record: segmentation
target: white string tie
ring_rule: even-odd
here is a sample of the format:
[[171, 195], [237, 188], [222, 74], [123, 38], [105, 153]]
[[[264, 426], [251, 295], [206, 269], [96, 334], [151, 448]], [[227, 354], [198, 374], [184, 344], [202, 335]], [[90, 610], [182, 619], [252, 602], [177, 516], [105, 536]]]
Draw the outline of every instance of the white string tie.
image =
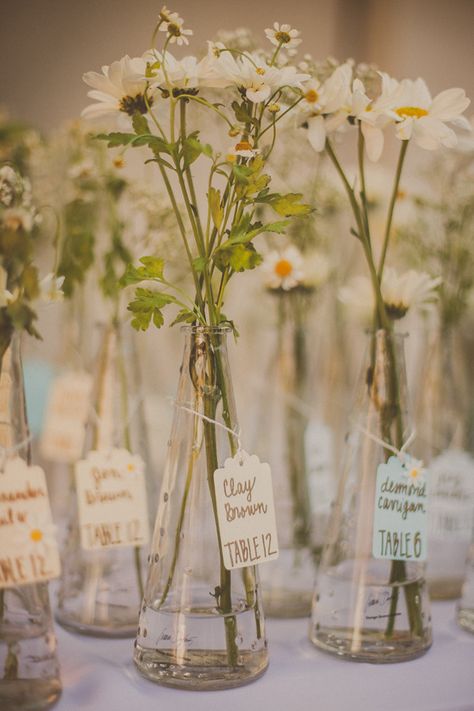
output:
[[240, 428], [236, 433], [236, 431], [228, 427], [224, 424], [203, 414], [191, 407], [190, 407], [188, 403], [184, 404], [177, 401], [173, 398], [167, 398], [172, 402], [175, 407], [217, 426], [234, 436], [237, 440], [237, 444], [238, 448], [237, 453], [242, 452], [241, 433]]
[[416, 429], [413, 429], [400, 449], [397, 448], [391, 444], [378, 437], [368, 430], [357, 424], [356, 428], [366, 436], [372, 440], [397, 456], [403, 464], [409, 459], [409, 455], [405, 451], [413, 442], [416, 437]]

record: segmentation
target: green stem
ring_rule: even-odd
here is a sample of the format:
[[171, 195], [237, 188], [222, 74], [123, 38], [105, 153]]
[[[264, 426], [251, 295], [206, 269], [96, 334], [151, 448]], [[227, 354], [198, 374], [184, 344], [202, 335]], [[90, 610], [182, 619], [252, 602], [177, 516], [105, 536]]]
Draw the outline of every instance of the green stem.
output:
[[391, 232], [395, 204], [398, 196], [399, 187], [403, 166], [409, 141], [407, 140], [403, 140], [401, 145], [393, 188], [389, 207], [385, 232], [383, 245], [381, 254], [377, 273], [380, 281], [382, 277]]
[[[130, 431], [128, 394], [127, 379], [127, 374], [124, 362], [122, 350], [121, 335], [119, 331], [118, 323], [113, 326], [116, 330], [118, 345], [118, 356], [117, 360], [120, 383], [120, 390], [122, 414], [122, 418], [124, 423], [124, 435], [125, 445], [128, 451], [132, 454], [132, 447]], [[144, 598], [144, 587], [142, 571], [141, 556], [141, 551], [139, 546], [134, 546], [134, 561], [136, 573], [137, 583], [140, 601]]]

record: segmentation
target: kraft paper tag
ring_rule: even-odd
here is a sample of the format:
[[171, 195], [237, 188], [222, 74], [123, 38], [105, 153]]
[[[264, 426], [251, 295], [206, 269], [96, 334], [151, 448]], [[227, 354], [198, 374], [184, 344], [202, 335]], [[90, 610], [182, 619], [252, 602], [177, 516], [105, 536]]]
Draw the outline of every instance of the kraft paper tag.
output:
[[0, 474], [0, 588], [25, 585], [49, 580], [58, 577], [60, 573], [60, 560], [56, 536], [56, 528], [53, 523], [44, 471], [38, 466], [29, 467], [23, 459], [16, 457], [6, 461], [4, 469]]
[[76, 463], [75, 472], [81, 543], [84, 550], [99, 550], [130, 546], [141, 546], [149, 541], [149, 527], [147, 501], [143, 459], [124, 449], [113, 449], [106, 451], [90, 451], [87, 458]]
[[372, 548], [374, 557], [380, 559], [422, 561], [426, 559], [427, 545], [427, 527], [428, 499], [426, 470], [422, 468], [421, 463], [408, 457], [403, 462], [394, 455], [385, 463], [380, 464], [377, 470], [376, 489], [374, 507], [373, 536]]
[[214, 479], [221, 547], [225, 568], [229, 570], [259, 564], [276, 559], [278, 555], [278, 544], [270, 466], [266, 463], [262, 463], [256, 455], [250, 455], [244, 451], [239, 451], [235, 456], [226, 460], [224, 466], [214, 472]]
[[92, 386], [92, 379], [90, 375], [84, 372], [70, 372], [59, 376], [53, 384], [48, 401], [45, 420], [41, 442], [41, 454], [46, 460], [62, 463], [75, 463], [82, 455], [84, 445], [86, 420], [88, 416]]

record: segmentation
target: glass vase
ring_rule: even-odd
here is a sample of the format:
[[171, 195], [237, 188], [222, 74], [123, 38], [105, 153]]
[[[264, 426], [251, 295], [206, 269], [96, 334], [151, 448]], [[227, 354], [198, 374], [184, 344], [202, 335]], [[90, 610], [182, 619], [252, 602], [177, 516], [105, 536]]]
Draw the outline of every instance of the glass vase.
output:
[[310, 308], [313, 304], [313, 290], [297, 287], [289, 291], [278, 290], [272, 293], [277, 315], [275, 334], [270, 345], [270, 361], [264, 371], [265, 383], [260, 400], [260, 410], [255, 437], [255, 450], [271, 466], [274, 490], [280, 552], [278, 559], [261, 569], [262, 594], [266, 616], [272, 617], [302, 617], [310, 615], [314, 576], [314, 567], [312, 547], [312, 513], [310, 490], [307, 473], [307, 436], [310, 408], [307, 404], [308, 394], [307, 322]]
[[467, 450], [468, 439], [467, 428], [469, 403], [468, 392], [468, 378], [455, 327], [437, 329], [429, 341], [424, 361], [424, 373], [421, 381], [416, 421], [419, 436], [417, 453], [430, 469], [429, 545], [426, 576], [430, 594], [433, 599], [451, 599], [460, 597], [467, 556], [472, 535], [474, 508], [474, 460]]
[[474, 634], [474, 539], [470, 547], [465, 573], [461, 596], [457, 608], [457, 620], [459, 625], [464, 629]]
[[[66, 544], [64, 548], [56, 618], [61, 625], [71, 631], [98, 637], [134, 637], [146, 569], [146, 546], [122, 545], [90, 550], [84, 548], [81, 535], [78, 505], [77, 480], [71, 478], [69, 520]], [[133, 455], [138, 455], [145, 461], [148, 505], [154, 498], [153, 486], [148, 471], [148, 447], [138, 363], [130, 326], [124, 330], [115, 322], [104, 328], [95, 377], [94, 394], [87, 426], [84, 458], [95, 454], [104, 455], [117, 450], [125, 450]], [[140, 522], [143, 527], [148, 528], [148, 512], [145, 521]]]
[[149, 568], [135, 645], [134, 662], [144, 676], [163, 685], [198, 690], [223, 689], [243, 685], [259, 677], [267, 669], [268, 659], [260, 592], [256, 567], [250, 567], [229, 571], [224, 567], [217, 518], [214, 473], [237, 449], [237, 424], [226, 342], [228, 328], [184, 327], [185, 343], [174, 416], [151, 551]]
[[358, 413], [348, 445], [336, 501], [332, 512], [314, 594], [310, 638], [318, 648], [342, 657], [359, 661], [382, 663], [403, 661], [423, 654], [431, 645], [431, 620], [423, 563], [412, 560], [393, 560], [373, 557], [373, 538], [377, 468], [393, 456], [393, 448], [400, 451], [412, 432], [408, 412], [403, 337], [381, 329], [371, 339], [368, 356], [361, 380]]
[[[0, 589], [0, 708], [14, 711], [33, 711], [50, 708], [61, 695], [61, 684], [56, 651], [56, 644], [47, 583], [42, 582], [15, 587]], [[0, 444], [3, 466], [7, 457], [20, 457], [30, 465], [31, 450], [26, 411], [19, 334], [14, 334], [10, 348], [6, 351], [0, 364]]]

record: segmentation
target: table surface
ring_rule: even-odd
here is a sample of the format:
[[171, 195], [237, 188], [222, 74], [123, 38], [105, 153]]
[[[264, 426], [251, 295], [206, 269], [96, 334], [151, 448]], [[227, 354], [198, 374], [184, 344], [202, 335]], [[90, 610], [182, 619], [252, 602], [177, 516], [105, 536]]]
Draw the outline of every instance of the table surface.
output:
[[307, 639], [308, 620], [267, 620], [267, 626], [270, 654], [270, 667], [264, 676], [251, 685], [227, 691], [193, 692], [164, 688], [144, 679], [137, 673], [131, 660], [133, 640], [107, 640], [87, 638], [71, 634], [57, 627], [64, 691], [55, 711], [154, 711], [158, 709], [178, 711], [208, 711], [219, 707], [228, 711], [255, 711], [261, 708], [272, 711], [474, 711], [474, 635], [459, 629], [455, 622], [454, 603], [433, 603], [434, 644], [427, 654], [418, 659], [400, 664], [382, 665], [360, 664], [339, 659], [316, 650]]

